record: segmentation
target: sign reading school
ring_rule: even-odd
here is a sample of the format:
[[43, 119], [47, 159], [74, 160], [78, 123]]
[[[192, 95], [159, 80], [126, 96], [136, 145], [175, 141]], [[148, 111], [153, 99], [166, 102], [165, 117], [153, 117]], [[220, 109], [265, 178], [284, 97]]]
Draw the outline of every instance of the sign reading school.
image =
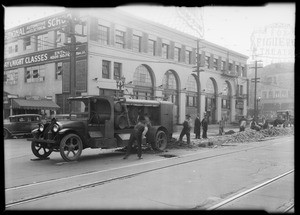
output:
[[37, 21], [30, 24], [28, 24], [14, 28], [5, 32], [5, 40], [9, 40], [24, 36], [28, 36], [34, 33], [37, 33], [41, 31], [48, 30], [60, 27], [67, 25], [67, 19], [71, 17], [71, 13], [69, 11], [68, 13], [64, 12], [54, 16], [49, 17], [46, 19]]

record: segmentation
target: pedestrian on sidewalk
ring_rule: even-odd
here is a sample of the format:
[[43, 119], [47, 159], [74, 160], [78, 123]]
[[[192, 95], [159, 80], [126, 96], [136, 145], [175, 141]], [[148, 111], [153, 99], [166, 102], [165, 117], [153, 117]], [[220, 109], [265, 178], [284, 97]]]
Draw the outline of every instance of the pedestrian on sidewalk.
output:
[[200, 139], [201, 131], [201, 123], [199, 114], [198, 113], [194, 123], [194, 127], [195, 139]]
[[247, 121], [245, 117], [243, 115], [242, 118], [239, 120], [240, 132], [245, 131]]
[[183, 123], [183, 128], [180, 134], [179, 140], [180, 144], [182, 143], [182, 139], [185, 134], [187, 138], [187, 144], [190, 144], [190, 132], [192, 125], [191, 116], [188, 114], [187, 113], [185, 121]]
[[207, 134], [208, 126], [207, 115], [205, 112], [203, 120], [201, 122], [202, 127], [203, 131], [202, 138], [207, 139]]
[[129, 156], [131, 152], [132, 146], [135, 140], [136, 141], [137, 141], [138, 148], [138, 152], [137, 154], [139, 159], [142, 159], [142, 151], [141, 147], [142, 143], [142, 140], [146, 138], [145, 135], [146, 135], [148, 131], [148, 127], [144, 116], [139, 116], [138, 118], [139, 122], [135, 125], [133, 130], [130, 136], [129, 142], [128, 143], [127, 150], [126, 154], [123, 159], [127, 159]]
[[225, 120], [224, 122], [223, 116], [219, 122], [219, 135], [222, 135], [224, 132]]

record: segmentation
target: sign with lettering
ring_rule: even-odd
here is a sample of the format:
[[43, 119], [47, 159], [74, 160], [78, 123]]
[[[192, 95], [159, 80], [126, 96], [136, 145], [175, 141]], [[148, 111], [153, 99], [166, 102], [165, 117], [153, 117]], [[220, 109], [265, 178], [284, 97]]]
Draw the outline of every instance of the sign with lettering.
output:
[[267, 25], [263, 27], [255, 29], [252, 34], [250, 40], [251, 38], [251, 44], [250, 51], [251, 49], [252, 61], [257, 59], [262, 60], [265, 66], [273, 63], [290, 62], [294, 62], [295, 56], [294, 57], [295, 49], [295, 24], [273, 23], [274, 24]]
[[70, 12], [62, 12], [64, 13], [57, 14], [53, 16], [51, 16], [46, 19], [33, 22], [29, 24], [23, 25], [16, 28], [14, 28], [5, 32], [5, 40], [9, 40], [24, 36], [26, 36], [43, 31], [49, 31], [49, 30], [67, 25], [68, 22], [67, 19], [72, 17]]
[[[4, 70], [10, 70], [15, 68], [29, 66], [44, 63], [48, 63], [53, 61], [64, 60], [68, 58], [70, 58], [70, 52], [61, 48], [57, 49], [46, 50], [42, 52], [30, 54], [29, 55], [21, 56], [16, 57], [4, 60]], [[82, 44], [77, 47], [78, 48], [76, 53], [77, 57], [85, 56], [86, 54], [86, 49], [87, 45], [86, 44]]]

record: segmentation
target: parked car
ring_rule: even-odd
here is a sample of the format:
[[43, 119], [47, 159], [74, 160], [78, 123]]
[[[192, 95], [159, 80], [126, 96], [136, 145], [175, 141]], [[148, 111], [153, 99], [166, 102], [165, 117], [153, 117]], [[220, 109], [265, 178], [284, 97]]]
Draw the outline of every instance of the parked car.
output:
[[294, 111], [290, 110], [278, 110], [277, 112], [277, 116], [273, 118], [269, 119], [268, 118], [268, 122], [272, 125], [276, 126], [279, 125], [283, 125], [284, 127], [289, 126], [294, 124]]
[[41, 123], [41, 115], [35, 114], [21, 114], [19, 115], [11, 115], [8, 120], [4, 120], [4, 131], [3, 135], [5, 140], [14, 136], [32, 136], [31, 131], [34, 129], [39, 127], [39, 123]]

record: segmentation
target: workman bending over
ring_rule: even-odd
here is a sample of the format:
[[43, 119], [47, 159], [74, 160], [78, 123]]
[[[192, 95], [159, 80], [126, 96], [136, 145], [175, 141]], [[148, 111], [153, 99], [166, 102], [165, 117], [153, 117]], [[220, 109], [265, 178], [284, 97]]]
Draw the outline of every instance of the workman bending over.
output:
[[127, 159], [131, 152], [132, 146], [135, 140], [136, 142], [137, 140], [138, 150], [138, 154], [137, 154], [139, 159], [142, 159], [142, 151], [141, 147], [142, 143], [142, 139], [146, 138], [145, 135], [146, 135], [148, 131], [148, 127], [144, 116], [140, 116], [138, 119], [139, 120], [137, 124], [135, 126], [130, 136], [129, 142], [128, 143], [127, 150], [126, 154], [123, 159]]

